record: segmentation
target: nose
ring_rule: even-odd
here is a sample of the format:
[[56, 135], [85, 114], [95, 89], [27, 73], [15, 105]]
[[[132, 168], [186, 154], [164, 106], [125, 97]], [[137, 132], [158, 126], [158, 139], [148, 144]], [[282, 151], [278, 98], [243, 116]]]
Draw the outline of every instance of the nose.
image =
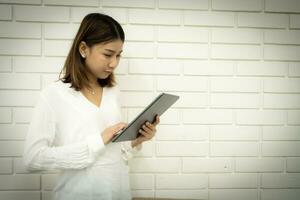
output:
[[115, 69], [117, 66], [119, 62], [118, 58], [114, 56], [111, 60], [110, 65], [109, 63], [109, 67]]

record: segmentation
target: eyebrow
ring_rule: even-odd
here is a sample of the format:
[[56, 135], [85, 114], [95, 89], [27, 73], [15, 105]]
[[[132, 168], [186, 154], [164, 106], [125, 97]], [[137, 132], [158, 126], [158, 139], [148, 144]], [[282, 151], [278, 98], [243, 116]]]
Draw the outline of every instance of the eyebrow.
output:
[[[105, 49], [105, 50], [115, 53], [115, 51], [110, 49]], [[120, 51], [120, 52], [121, 53], [123, 50]]]

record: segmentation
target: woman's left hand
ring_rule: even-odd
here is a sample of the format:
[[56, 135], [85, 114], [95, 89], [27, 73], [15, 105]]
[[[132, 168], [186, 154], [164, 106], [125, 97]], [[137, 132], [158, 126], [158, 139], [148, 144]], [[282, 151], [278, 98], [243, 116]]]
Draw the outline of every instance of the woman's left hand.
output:
[[156, 127], [160, 122], [160, 117], [157, 115], [154, 123], [146, 122], [146, 123], [142, 125], [141, 129], [139, 129], [139, 133], [141, 134], [139, 137], [132, 141], [132, 145], [133, 147], [137, 145], [142, 143], [151, 139], [155, 136], [156, 131]]

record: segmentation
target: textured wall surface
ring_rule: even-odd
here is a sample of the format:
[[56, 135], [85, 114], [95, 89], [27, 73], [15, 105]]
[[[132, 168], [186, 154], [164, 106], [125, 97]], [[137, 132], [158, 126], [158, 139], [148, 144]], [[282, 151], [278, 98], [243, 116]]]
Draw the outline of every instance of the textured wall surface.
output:
[[143, 150], [130, 161], [132, 193], [134, 197], [144, 197], [221, 200], [298, 200], [300, 195], [300, 0], [127, 0], [0, 0], [0, 200], [49, 200], [56, 177], [56, 172], [28, 173], [21, 162], [24, 140], [32, 112], [40, 90], [57, 78], [80, 22], [85, 14], [92, 12], [103, 12], [112, 16], [121, 23], [126, 33], [123, 57], [117, 71], [117, 79], [122, 92], [122, 110], [125, 121], [130, 121], [155, 97], [162, 91], [180, 95], [180, 100], [162, 117], [156, 137], [144, 145]]

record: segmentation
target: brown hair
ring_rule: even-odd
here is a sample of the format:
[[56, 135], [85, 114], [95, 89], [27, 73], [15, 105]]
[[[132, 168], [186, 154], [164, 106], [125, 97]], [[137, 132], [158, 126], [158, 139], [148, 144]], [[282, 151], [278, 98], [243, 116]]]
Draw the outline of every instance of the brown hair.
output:
[[[70, 50], [65, 61], [64, 66], [59, 75], [59, 80], [61, 80], [65, 83], [71, 83], [71, 87], [77, 91], [81, 89], [85, 86], [89, 87], [89, 80], [87, 75], [88, 71], [84, 59], [80, 56], [79, 49], [79, 45], [83, 40], [89, 48], [96, 44], [101, 43], [105, 43], [120, 39], [124, 44], [125, 36], [124, 31], [119, 23], [111, 17], [107, 15], [99, 13], [90, 13], [84, 17], [81, 23]], [[98, 83], [103, 87], [106, 86], [111, 87], [115, 85], [115, 76], [112, 72], [106, 79], [97, 79]], [[62, 71], [64, 71], [64, 77], [60, 78]]]

